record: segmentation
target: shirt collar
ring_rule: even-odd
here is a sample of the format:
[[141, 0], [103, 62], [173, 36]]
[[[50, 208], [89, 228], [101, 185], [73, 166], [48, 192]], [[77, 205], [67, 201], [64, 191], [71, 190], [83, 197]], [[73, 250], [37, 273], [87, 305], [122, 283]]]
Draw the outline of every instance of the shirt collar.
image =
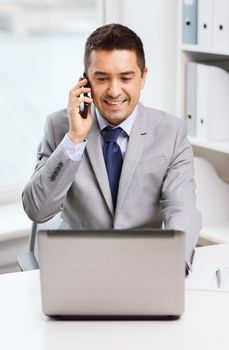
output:
[[[115, 127], [121, 127], [129, 137], [137, 114], [138, 107], [137, 105], [131, 115], [118, 125]], [[100, 130], [100, 131], [104, 129], [105, 127], [109, 125], [113, 127], [100, 113], [97, 108], [95, 108], [95, 112], [98, 122]]]

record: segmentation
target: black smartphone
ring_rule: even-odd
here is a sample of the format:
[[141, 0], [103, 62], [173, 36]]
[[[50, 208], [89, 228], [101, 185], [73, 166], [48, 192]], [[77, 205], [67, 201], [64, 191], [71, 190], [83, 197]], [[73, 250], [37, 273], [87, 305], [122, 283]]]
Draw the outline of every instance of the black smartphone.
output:
[[[80, 113], [82, 117], [82, 118], [86, 119], [87, 118], [88, 110], [88, 103], [82, 103], [81, 107], [80, 108]], [[83, 75], [83, 79], [87, 79], [88, 80], [86, 73], [84, 71]], [[84, 93], [85, 98], [86, 97], [89, 97], [88, 93]], [[85, 87], [90, 87], [89, 82], [89, 80], [87, 84]]]

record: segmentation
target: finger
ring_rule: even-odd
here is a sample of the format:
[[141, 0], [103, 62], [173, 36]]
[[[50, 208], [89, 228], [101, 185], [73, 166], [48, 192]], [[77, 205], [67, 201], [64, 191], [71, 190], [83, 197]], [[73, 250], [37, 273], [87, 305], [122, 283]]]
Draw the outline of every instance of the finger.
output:
[[72, 90], [74, 90], [86, 85], [87, 85], [88, 81], [88, 80], [84, 78], [80, 78], [76, 85], [74, 86], [73, 86]]
[[89, 96], [84, 96], [84, 95], [81, 97], [79, 98], [83, 100], [83, 102], [90, 103], [90, 105], [93, 101], [93, 99]]
[[75, 104], [77, 106], [81, 103], [86, 103], [91, 104], [93, 101], [93, 99], [89, 97], [85, 96], [82, 96], [78, 98]]
[[91, 92], [91, 89], [90, 88], [86, 88], [82, 87], [80, 88], [75, 90], [71, 90], [69, 94], [69, 101], [71, 101], [75, 99], [75, 98], [79, 98], [82, 94], [87, 94]]
[[[84, 101], [89, 103], [91, 102], [91, 98], [88, 96], [83, 95], [85, 94], [80, 94], [76, 92], [75, 93], [71, 93], [69, 96], [68, 104], [70, 105], [74, 105], [79, 106], [79, 104], [83, 101], [84, 103]], [[84, 100], [84, 98], [89, 98], [89, 100]]]
[[74, 108], [74, 110], [79, 109], [80, 109], [80, 105], [86, 103], [89, 105], [93, 102], [93, 99], [89, 97], [83, 96], [82, 96], [78, 98], [70, 101], [69, 106], [69, 108]]
[[89, 93], [91, 92], [91, 88], [87, 87], [80, 87], [80, 88], [73, 90], [70, 91], [70, 94], [74, 96], [79, 96], [83, 93]]

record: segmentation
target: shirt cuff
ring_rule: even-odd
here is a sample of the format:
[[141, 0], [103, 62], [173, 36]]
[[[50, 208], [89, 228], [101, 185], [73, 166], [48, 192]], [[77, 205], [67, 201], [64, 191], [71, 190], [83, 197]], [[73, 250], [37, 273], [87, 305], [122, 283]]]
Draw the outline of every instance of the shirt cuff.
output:
[[83, 154], [87, 143], [87, 140], [84, 140], [83, 142], [76, 144], [73, 143], [70, 139], [66, 133], [61, 143], [62, 146], [65, 154], [72, 160], [75, 161], [79, 161], [83, 158]]

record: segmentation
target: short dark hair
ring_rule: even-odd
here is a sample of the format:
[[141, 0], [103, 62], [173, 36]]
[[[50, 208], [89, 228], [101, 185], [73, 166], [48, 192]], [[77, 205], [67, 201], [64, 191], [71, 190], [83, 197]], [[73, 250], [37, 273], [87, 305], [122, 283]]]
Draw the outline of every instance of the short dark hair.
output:
[[105, 50], [109, 51], [116, 50], [130, 50], [136, 52], [137, 63], [141, 71], [141, 74], [143, 74], [145, 67], [145, 57], [143, 45], [141, 40], [136, 33], [127, 27], [120, 24], [111, 23], [100, 27], [95, 30], [88, 38], [86, 42], [84, 56], [84, 63], [85, 71], [87, 71], [90, 64], [90, 55], [93, 50]]

